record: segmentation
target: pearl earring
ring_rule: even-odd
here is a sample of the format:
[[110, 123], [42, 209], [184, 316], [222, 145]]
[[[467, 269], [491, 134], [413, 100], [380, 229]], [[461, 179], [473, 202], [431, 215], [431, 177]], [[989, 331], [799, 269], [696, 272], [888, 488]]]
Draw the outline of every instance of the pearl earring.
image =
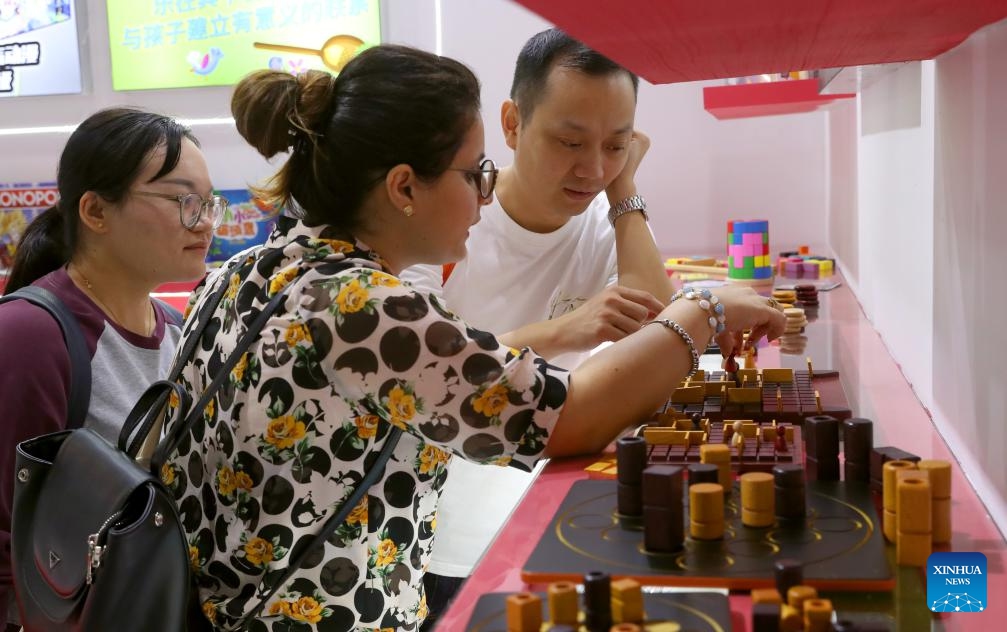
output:
[[402, 210], [403, 214], [407, 217], [411, 217], [414, 213], [413, 207], [410, 205], [406, 205]]

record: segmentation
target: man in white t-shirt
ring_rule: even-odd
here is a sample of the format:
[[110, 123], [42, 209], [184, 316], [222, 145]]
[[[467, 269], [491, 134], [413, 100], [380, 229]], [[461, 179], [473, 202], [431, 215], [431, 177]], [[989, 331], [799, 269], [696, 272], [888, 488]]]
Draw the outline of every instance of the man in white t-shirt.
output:
[[[532, 36], [518, 56], [510, 99], [502, 105], [501, 120], [507, 144], [514, 152], [513, 164], [499, 172], [495, 201], [482, 209], [481, 221], [471, 228], [465, 259], [449, 267], [415, 266], [401, 275], [419, 289], [437, 295], [446, 306], [476, 328], [498, 334], [500, 341], [514, 347], [528, 346], [558, 365], [573, 369], [596, 345], [628, 336], [670, 300], [671, 286], [647, 222], [645, 203], [636, 190], [634, 175], [649, 146], [649, 139], [634, 129], [638, 77], [555, 28]], [[516, 470], [475, 465], [453, 458], [439, 507], [432, 560], [426, 576], [427, 602], [434, 619], [470, 572], [533, 478]]]

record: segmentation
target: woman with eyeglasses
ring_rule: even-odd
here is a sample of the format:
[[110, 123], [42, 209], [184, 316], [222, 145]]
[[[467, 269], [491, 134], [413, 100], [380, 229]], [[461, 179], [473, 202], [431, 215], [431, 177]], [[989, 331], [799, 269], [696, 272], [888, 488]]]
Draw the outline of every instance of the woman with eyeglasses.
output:
[[[165, 376], [181, 334], [179, 313], [150, 298], [149, 293], [165, 282], [196, 280], [205, 274], [205, 256], [227, 202], [214, 194], [206, 163], [192, 132], [169, 117], [133, 109], [118, 108], [99, 111], [82, 122], [69, 138], [59, 160], [57, 181], [60, 201], [29, 224], [18, 245], [13, 266], [6, 278], [6, 294], [30, 284], [49, 291], [66, 306], [78, 322], [90, 355], [91, 391], [84, 424], [114, 443], [128, 411], [150, 383]], [[8, 620], [17, 621], [10, 571], [9, 545], [15, 447], [21, 440], [63, 429], [68, 424], [70, 372], [69, 354], [58, 323], [41, 308], [22, 299], [0, 304], [0, 414], [4, 425], [0, 441], [0, 630]]]
[[[214, 289], [225, 291], [209, 322], [215, 337], [205, 340], [182, 371], [182, 384], [197, 398], [244, 333], [247, 322], [281, 291], [281, 306], [231, 372], [227, 392], [216, 396], [164, 471], [182, 512], [203, 612], [214, 628], [253, 630], [308, 630], [417, 629], [427, 615], [422, 579], [435, 533], [438, 497], [450, 458], [529, 470], [540, 457], [600, 452], [623, 428], [647, 418], [691, 370], [717, 329], [728, 352], [743, 329], [753, 329], [752, 340], [782, 334], [785, 317], [748, 288], [725, 288], [717, 297], [679, 300], [657, 315], [656, 322], [594, 356], [572, 373], [544, 362], [531, 348], [513, 349], [466, 325], [444, 305], [399, 280], [396, 275], [411, 264], [444, 264], [465, 256], [466, 235], [493, 194], [496, 168], [485, 158], [477, 79], [455, 60], [400, 46], [382, 45], [363, 51], [335, 77], [313, 70], [295, 77], [278, 71], [260, 71], [239, 82], [231, 103], [239, 133], [266, 158], [289, 151], [289, 157], [265, 188], [266, 196], [290, 209], [262, 249], [236, 257], [211, 279], [192, 305], [198, 314]], [[278, 579], [356, 487], [384, 445], [393, 426], [404, 430], [380, 477], [327, 540], [286, 582]]]

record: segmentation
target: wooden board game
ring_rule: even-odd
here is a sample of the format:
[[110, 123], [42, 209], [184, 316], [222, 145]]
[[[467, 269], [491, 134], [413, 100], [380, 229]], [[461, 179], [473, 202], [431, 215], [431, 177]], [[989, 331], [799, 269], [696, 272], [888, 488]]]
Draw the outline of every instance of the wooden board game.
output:
[[[738, 372], [739, 382], [728, 380], [726, 373], [721, 370], [703, 373], [702, 381], [690, 382], [694, 388], [701, 385], [703, 392], [700, 398], [690, 396], [686, 389], [676, 389], [665, 411], [688, 416], [696, 413], [713, 421], [742, 418], [762, 422], [776, 422], [800, 425], [807, 416], [823, 414], [842, 420], [852, 416], [836, 370], [782, 370], [792, 373], [792, 379], [778, 382], [768, 381], [763, 383], [754, 378], [747, 380], [742, 379], [761, 370], [755, 369], [743, 369]], [[761, 382], [761, 391], [754, 399], [745, 395], [747, 390], [752, 390]], [[769, 369], [765, 371], [781, 371], [778, 369]]]
[[[785, 450], [778, 449], [770, 442], [759, 442], [753, 439], [746, 440], [744, 450], [740, 455], [732, 450], [731, 469], [739, 474], [754, 471], [771, 472], [774, 465], [785, 463], [804, 463], [804, 453], [801, 429], [797, 427], [788, 427], [790, 439]], [[671, 445], [647, 444], [648, 465], [686, 465], [700, 462], [699, 443], [683, 443]], [[610, 454], [603, 457], [585, 469], [590, 479], [614, 479], [617, 474], [616, 455]], [[709, 422], [709, 443], [723, 443], [723, 422]]]
[[[728, 632], [732, 629], [728, 598], [723, 594], [708, 592], [684, 592], [680, 593], [643, 593], [646, 620], [642, 628], [649, 632], [687, 631], [692, 632]], [[466, 632], [507, 632], [506, 601], [509, 593], [488, 593], [480, 597], [465, 628]], [[548, 620], [546, 596], [542, 592], [543, 622]], [[544, 624], [542, 630], [548, 630], [548, 625]]]
[[885, 545], [868, 486], [816, 481], [807, 483], [807, 519], [800, 526], [746, 527], [741, 524], [737, 485], [725, 503], [725, 539], [701, 542], [687, 537], [683, 551], [674, 554], [650, 553], [643, 548], [643, 519], [619, 516], [616, 511], [616, 482], [606, 480], [588, 480], [575, 482], [522, 570], [521, 579], [529, 584], [556, 581], [576, 581], [589, 571], [604, 571], [615, 577], [631, 577], [645, 585], [697, 586], [740, 589], [774, 586], [773, 562], [784, 557], [804, 561], [804, 582], [821, 590], [887, 591], [895, 586], [895, 576], [885, 560]]

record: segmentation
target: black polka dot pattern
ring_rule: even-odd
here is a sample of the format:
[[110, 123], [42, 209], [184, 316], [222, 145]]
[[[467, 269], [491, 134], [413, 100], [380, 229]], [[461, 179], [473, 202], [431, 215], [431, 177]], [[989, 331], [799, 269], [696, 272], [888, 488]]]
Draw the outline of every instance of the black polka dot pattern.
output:
[[[161, 477], [178, 502], [204, 613], [220, 629], [235, 628], [245, 615], [262, 607], [247, 629], [268, 632], [339, 631], [380, 628], [417, 630], [427, 611], [421, 581], [436, 531], [436, 498], [446, 479], [450, 457], [529, 470], [542, 453], [566, 395], [567, 374], [529, 352], [502, 347], [493, 335], [470, 328], [435, 299], [414, 290], [385, 271], [379, 255], [339, 238], [327, 227], [310, 228], [283, 217], [265, 247], [229, 264], [205, 283], [211, 289], [226, 284], [224, 298], [211, 319], [212, 338], [204, 339], [179, 382], [194, 395], [201, 393], [256, 313], [281, 289], [287, 287], [287, 300], [232, 371], [225, 386], [203, 411], [202, 419], [163, 468]], [[361, 481], [394, 426], [405, 430], [383, 475], [307, 562], [263, 605], [261, 599]], [[199, 292], [192, 308], [197, 311], [208, 292]]]

